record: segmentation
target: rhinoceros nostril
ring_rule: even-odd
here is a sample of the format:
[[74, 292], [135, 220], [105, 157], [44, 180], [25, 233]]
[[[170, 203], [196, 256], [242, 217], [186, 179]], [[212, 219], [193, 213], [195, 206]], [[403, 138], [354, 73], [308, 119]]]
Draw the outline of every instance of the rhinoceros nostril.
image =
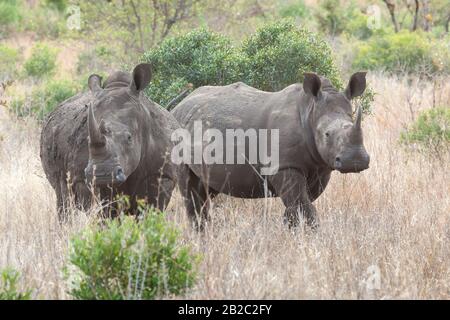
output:
[[115, 178], [118, 182], [124, 182], [126, 179], [126, 177], [122, 168], [120, 167], [116, 169]]
[[342, 166], [342, 162], [340, 157], [336, 157], [335, 160], [335, 164], [334, 162], [335, 169], [340, 169]]

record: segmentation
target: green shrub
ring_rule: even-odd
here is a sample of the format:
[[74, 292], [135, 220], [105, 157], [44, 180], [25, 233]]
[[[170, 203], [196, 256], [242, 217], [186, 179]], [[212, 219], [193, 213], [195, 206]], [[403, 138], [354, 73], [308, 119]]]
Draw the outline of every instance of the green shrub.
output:
[[230, 40], [224, 36], [210, 32], [204, 29], [200, 29], [183, 35], [165, 40], [159, 47], [145, 53], [143, 59], [147, 62], [151, 63], [153, 67], [153, 76], [152, 83], [147, 92], [150, 97], [155, 101], [164, 106], [180, 92], [173, 92], [178, 89], [183, 85], [187, 83], [192, 83], [195, 88], [206, 85], [220, 85], [236, 81], [237, 67], [236, 50], [232, 45]]
[[19, 272], [9, 268], [0, 271], [0, 300], [30, 300], [32, 292], [31, 290], [21, 291], [18, 288], [18, 282], [20, 278]]
[[255, 34], [245, 41], [242, 47], [242, 53], [245, 58], [243, 65], [244, 82], [259, 89], [269, 91], [276, 91], [294, 83], [303, 81], [303, 74], [306, 72], [315, 72], [329, 78], [337, 88], [341, 86], [337, 69], [333, 61], [331, 49], [327, 43], [318, 36], [304, 29], [297, 28], [293, 22], [289, 20], [268, 25], [258, 30]]
[[357, 69], [380, 70], [384, 70], [393, 73], [423, 73], [428, 74], [446, 70], [450, 70], [450, 59], [445, 49], [438, 42], [427, 35], [418, 31], [414, 32], [404, 31], [397, 33], [389, 33], [373, 37], [366, 42], [359, 45], [353, 63], [353, 67]]
[[0, 44], [0, 82], [13, 78], [16, 74], [17, 67], [17, 63], [20, 57], [17, 49], [11, 48], [5, 45]]
[[75, 95], [80, 88], [77, 84], [71, 81], [63, 79], [61, 80], [50, 80], [36, 87], [32, 92], [31, 96], [24, 99], [14, 99], [11, 104], [11, 109], [15, 112], [17, 116], [22, 117], [31, 115], [40, 120], [44, 119], [45, 116], [52, 111], [62, 102]]
[[39, 43], [32, 48], [31, 55], [26, 61], [24, 67], [27, 75], [39, 78], [53, 74], [56, 68], [56, 64], [57, 50], [48, 46], [44, 44]]
[[198, 257], [192, 254], [189, 248], [178, 243], [178, 232], [166, 219], [165, 215], [148, 208], [141, 206], [143, 217], [141, 221], [137, 221], [134, 217], [124, 216], [120, 219], [107, 221], [105, 226], [92, 226], [71, 240], [69, 262], [65, 272], [69, 283], [69, 294], [76, 299], [109, 299], [113, 300], [132, 299], [152, 299], [162, 297], [169, 294], [178, 295], [194, 285], [198, 261]]
[[425, 147], [426, 149], [433, 148], [438, 149], [443, 147], [447, 149], [450, 142], [450, 107], [440, 107], [427, 110], [421, 113], [415, 122], [406, 130], [401, 135], [400, 142], [405, 145], [415, 145], [419, 147]]
[[0, 24], [2, 32], [0, 33], [2, 33], [11, 25], [19, 21], [21, 18], [20, 12], [18, 4], [16, 0], [4, 0], [0, 1]]

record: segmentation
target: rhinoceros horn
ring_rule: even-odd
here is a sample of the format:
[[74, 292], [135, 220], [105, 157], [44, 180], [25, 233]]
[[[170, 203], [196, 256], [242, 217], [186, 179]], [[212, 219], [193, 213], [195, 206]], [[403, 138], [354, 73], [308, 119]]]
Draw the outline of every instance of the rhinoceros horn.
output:
[[356, 118], [354, 125], [354, 129], [360, 131], [358, 130], [362, 130], [361, 129], [362, 113], [361, 106], [358, 106]]
[[94, 115], [92, 104], [89, 104], [88, 109], [88, 128], [90, 143], [92, 145], [101, 146], [105, 144], [105, 138], [100, 131], [100, 129]]
[[358, 107], [355, 121], [352, 128], [350, 136], [351, 136], [351, 142], [354, 144], [358, 144], [362, 143], [362, 133], [361, 122], [362, 114], [361, 107]]

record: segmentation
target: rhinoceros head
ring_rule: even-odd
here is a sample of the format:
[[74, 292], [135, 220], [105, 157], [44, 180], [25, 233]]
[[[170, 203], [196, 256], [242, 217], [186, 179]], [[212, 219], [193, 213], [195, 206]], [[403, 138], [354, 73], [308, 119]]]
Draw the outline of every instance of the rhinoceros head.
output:
[[333, 88], [329, 80], [323, 79], [316, 75], [311, 73], [305, 74], [305, 79], [303, 86], [305, 93], [312, 96], [313, 100], [312, 117], [311, 116], [313, 134], [317, 150], [324, 161], [328, 164], [331, 169], [337, 170], [342, 173], [357, 172], [363, 171], [369, 167], [370, 158], [363, 144], [363, 137], [361, 125], [362, 112], [360, 106], [356, 112], [356, 119], [352, 120], [352, 113], [351, 100], [355, 97], [360, 96], [364, 91], [366, 87], [366, 72], [359, 72], [352, 75], [347, 87], [344, 92], [339, 92]]
[[117, 72], [108, 78], [104, 89], [101, 85], [101, 78], [97, 75], [91, 75], [88, 81], [89, 87], [94, 98], [88, 106], [88, 121], [89, 161], [85, 171], [86, 178], [89, 183], [94, 182], [96, 186], [111, 185], [119, 185], [125, 182], [130, 175], [134, 172], [140, 163], [143, 140], [142, 129], [145, 125], [142, 118], [142, 109], [140, 105], [139, 94], [149, 84], [151, 77], [151, 67], [147, 64], [140, 64], [134, 70], [132, 75], [121, 72]]

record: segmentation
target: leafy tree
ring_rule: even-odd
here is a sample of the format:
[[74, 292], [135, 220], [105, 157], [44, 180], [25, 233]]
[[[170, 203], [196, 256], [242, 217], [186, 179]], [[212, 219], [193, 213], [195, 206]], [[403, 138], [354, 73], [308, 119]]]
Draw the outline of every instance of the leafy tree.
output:
[[80, 7], [84, 15], [84, 22], [82, 34], [86, 37], [94, 36], [94, 40], [98, 39], [107, 40], [111, 43], [121, 43], [125, 51], [129, 54], [130, 48], [142, 53], [147, 49], [152, 47], [159, 43], [170, 34], [177, 25], [196, 15], [197, 11], [197, 7], [203, 0], [130, 0], [126, 1], [118, 0], [85, 1], [79, 0], [76, 2]]

